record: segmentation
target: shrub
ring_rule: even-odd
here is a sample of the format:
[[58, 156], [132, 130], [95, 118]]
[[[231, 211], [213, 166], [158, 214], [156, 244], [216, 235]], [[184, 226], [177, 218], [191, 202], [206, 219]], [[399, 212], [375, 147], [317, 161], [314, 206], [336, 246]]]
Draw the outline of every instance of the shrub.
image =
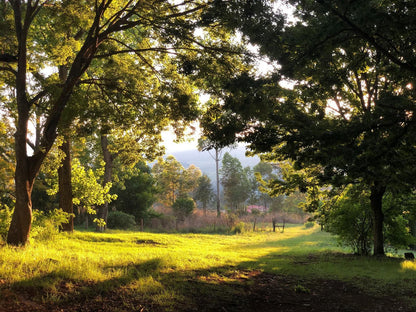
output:
[[236, 224], [231, 228], [230, 232], [234, 234], [238, 234], [242, 233], [246, 231], [246, 224], [244, 222], [240, 222]]
[[358, 185], [354, 185], [347, 188], [339, 197], [331, 209], [328, 219], [327, 230], [332, 233], [338, 235], [341, 243], [352, 248], [355, 253], [362, 255], [366, 255], [370, 253], [372, 245], [372, 216], [370, 207], [369, 192]]
[[[342, 243], [351, 247], [355, 253], [363, 255], [369, 254], [372, 246], [373, 230], [372, 212], [370, 206], [369, 191], [362, 186], [358, 185], [354, 185], [347, 188], [338, 198], [331, 210], [328, 219], [328, 231], [338, 235]], [[394, 196], [390, 193], [386, 193], [383, 199], [384, 225], [383, 232], [386, 246], [394, 249], [399, 248], [405, 248], [414, 243], [414, 239], [409, 232], [408, 225], [408, 220], [403, 216], [402, 198], [398, 195]]]
[[107, 227], [113, 229], [127, 229], [131, 228], [136, 225], [135, 218], [134, 216], [120, 211], [110, 211], [108, 215], [107, 222]]
[[[410, 232], [409, 219], [411, 216], [409, 212], [412, 208], [413, 204], [412, 199], [413, 194], [397, 194], [387, 193], [383, 200], [383, 206], [385, 211], [384, 234], [385, 240], [388, 246], [394, 249], [400, 248], [405, 249], [414, 244], [415, 243], [415, 239]], [[408, 209], [407, 205], [411, 205], [412, 206]]]
[[33, 217], [31, 235], [32, 239], [40, 240], [44, 241], [53, 239], [59, 232], [59, 228], [61, 224], [68, 222], [71, 214], [65, 212], [61, 209], [55, 209], [47, 213], [37, 210], [33, 210]]
[[188, 197], [180, 197], [173, 203], [172, 208], [175, 215], [179, 221], [184, 221], [185, 218], [191, 214], [195, 208], [195, 203], [193, 199]]
[[12, 212], [12, 211], [8, 206], [0, 204], [0, 238], [1, 240], [5, 240], [7, 236], [8, 230], [11, 222]]
[[226, 223], [230, 230], [237, 225], [238, 221], [238, 217], [237, 214], [233, 213], [234, 212], [227, 211], [226, 219]]
[[304, 225], [306, 229], [310, 229], [310, 228], [314, 227], [315, 223], [311, 221], [307, 222], [304, 224]]

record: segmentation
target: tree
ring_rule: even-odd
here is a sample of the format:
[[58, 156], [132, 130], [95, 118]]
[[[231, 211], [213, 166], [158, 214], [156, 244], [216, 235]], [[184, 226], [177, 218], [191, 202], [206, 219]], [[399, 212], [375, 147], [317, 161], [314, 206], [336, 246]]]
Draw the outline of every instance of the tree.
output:
[[[326, 1], [292, 1], [297, 4], [295, 15], [300, 22], [284, 25], [282, 15], [269, 16], [271, 10], [237, 15], [233, 7], [224, 5], [222, 16], [245, 33], [252, 41], [260, 46], [260, 51], [279, 63], [281, 69], [273, 77], [255, 78], [245, 75], [238, 77], [227, 88], [228, 97], [223, 106], [224, 117], [206, 129], [211, 133], [211, 139], [228, 144], [236, 139], [234, 133], [239, 133], [238, 139], [250, 143], [250, 148], [259, 153], [269, 153], [277, 160], [293, 160], [295, 170], [311, 167], [320, 169], [316, 176], [321, 185], [343, 186], [351, 184], [361, 184], [370, 190], [369, 200], [373, 216], [374, 255], [384, 255], [383, 224], [385, 220], [382, 205], [386, 190], [400, 192], [413, 188], [416, 181], [412, 164], [416, 160], [415, 145], [415, 102], [412, 79], [401, 70], [406, 64], [383, 51], [363, 35], [351, 36], [352, 24], [339, 22], [341, 16], [328, 9], [331, 4]], [[343, 11], [359, 16], [358, 20], [367, 20], [367, 13], [373, 20], [376, 16], [369, 12], [374, 2], [341, 2], [334, 4]], [[407, 16], [415, 12], [406, 10], [407, 4], [401, 3], [379, 6], [385, 13], [377, 17], [377, 24], [385, 25], [385, 20], [403, 15]], [[407, 44], [411, 41], [410, 36], [401, 31], [404, 37], [391, 42], [392, 48], [400, 50], [402, 40]], [[282, 79], [290, 79], [295, 82], [294, 90], [283, 90], [277, 83]], [[224, 134], [226, 129], [233, 129], [232, 136]], [[405, 27], [411, 27], [407, 18], [403, 20]], [[260, 33], [258, 26], [261, 22], [264, 27]], [[372, 31], [380, 31], [374, 26]]]
[[248, 166], [243, 169], [244, 183], [245, 184], [248, 191], [248, 193], [247, 204], [252, 205], [257, 205], [260, 200], [260, 192], [259, 187], [260, 185], [255, 175], [254, 169], [253, 169]]
[[190, 196], [195, 192], [195, 190], [198, 186], [198, 181], [202, 174], [200, 169], [194, 165], [192, 163], [187, 169], [183, 170], [180, 179], [178, 194], [179, 197]]
[[225, 199], [230, 206], [231, 211], [236, 211], [240, 208], [240, 205], [246, 201], [248, 197], [249, 189], [248, 191], [249, 186], [241, 164], [238, 159], [233, 157], [228, 153], [225, 153], [222, 161], [221, 176], [221, 182], [223, 186]]
[[416, 56], [412, 48], [416, 41], [416, 37], [412, 29], [413, 22], [416, 16], [416, 7], [413, 2], [403, 0], [378, 2], [360, 1], [353, 3], [342, 1], [337, 1], [317, 0], [315, 4], [308, 8], [306, 1], [296, 1], [289, 1], [294, 5], [301, 5], [307, 10], [315, 10], [318, 4], [323, 14], [327, 14], [333, 17], [334, 28], [342, 27], [344, 31], [360, 37], [371, 45], [378, 53], [382, 54], [392, 62], [405, 71], [401, 74], [415, 76], [416, 72], [415, 60]]
[[269, 181], [276, 178], [276, 176], [273, 172], [274, 168], [273, 168], [272, 164], [266, 162], [260, 161], [258, 164], [253, 167], [254, 174], [257, 180], [257, 187], [260, 192], [259, 197], [259, 199], [262, 203], [265, 208], [270, 207], [270, 203], [272, 202], [272, 198], [268, 193], [262, 186], [267, 181]]
[[[132, 166], [139, 161], [152, 161], [163, 154], [163, 149], [161, 145], [161, 131], [170, 124], [180, 137], [185, 126], [195, 118], [197, 110], [197, 98], [194, 92], [194, 87], [191, 79], [179, 73], [180, 69], [178, 64], [173, 64], [171, 58], [154, 51], [146, 55], [148, 68], [136, 67], [137, 58], [129, 56], [120, 57], [112, 56], [111, 60], [101, 60], [99, 64], [94, 65], [105, 69], [101, 79], [89, 79], [84, 81], [88, 86], [85, 96], [88, 100], [85, 106], [80, 109], [82, 113], [77, 123], [84, 127], [96, 128], [97, 134], [100, 138], [100, 146], [106, 169], [102, 185], [113, 181], [114, 170], [117, 163], [121, 163], [125, 166]], [[106, 221], [108, 207], [106, 204], [98, 207], [99, 215]], [[136, 39], [132, 36], [129, 44], [133, 44]], [[109, 108], [107, 103], [112, 103]], [[155, 67], [159, 68], [155, 72]]]
[[164, 204], [171, 207], [177, 199], [181, 197], [189, 197], [196, 188], [198, 179], [201, 175], [200, 169], [193, 165], [190, 165], [186, 170], [182, 165], [174, 156], [170, 155], [164, 159], [160, 157], [152, 169], [153, 174], [156, 180], [157, 187], [159, 188], [159, 200]]
[[195, 207], [195, 202], [189, 197], [180, 197], [173, 203], [172, 207], [175, 215], [178, 221], [184, 221], [187, 216], [191, 215]]
[[202, 176], [198, 178], [197, 187], [195, 191], [194, 199], [202, 203], [202, 206], [204, 213], [205, 216], [206, 214], [208, 202], [209, 203], [212, 201], [215, 196], [214, 191], [213, 191], [210, 178], [205, 174], [202, 175]]
[[[206, 138], [200, 138], [198, 141], [198, 149], [199, 151], [208, 150], [209, 153], [211, 157], [215, 161], [216, 169], [216, 201], [217, 217], [221, 217], [220, 191], [220, 184], [219, 169], [219, 165], [221, 160], [223, 149], [218, 146], [214, 146], [213, 148], [210, 148], [210, 145]], [[214, 149], [214, 152], [211, 152], [212, 149]]]
[[[115, 1], [109, 0], [91, 1], [31, 1], [12, 0], [0, 2], [0, 8], [2, 12], [1, 52], [0, 59], [2, 63], [0, 69], [7, 77], [1, 80], [14, 89], [10, 98], [15, 104], [16, 119], [15, 152], [16, 161], [15, 176], [16, 202], [7, 242], [14, 245], [26, 244], [30, 233], [32, 211], [31, 194], [35, 179], [46, 156], [53, 145], [58, 134], [57, 130], [63, 126], [62, 117], [66, 115], [70, 124], [75, 103], [71, 97], [84, 81], [92, 81], [101, 76], [102, 67], [93, 65], [102, 60], [111, 61], [112, 57], [135, 55], [135, 66], [157, 69], [146, 59], [146, 53], [160, 53], [176, 57], [174, 64], [183, 64], [186, 58], [179, 55], [191, 52], [199, 57], [209, 51], [213, 51], [211, 59], [230, 51], [234, 54], [238, 53], [237, 49], [228, 49], [232, 47], [224, 41], [199, 37], [194, 33], [196, 28], [207, 29], [206, 34], [222, 33], [216, 29], [213, 31], [206, 19], [202, 20], [203, 14], [209, 6], [209, 1], [186, 1], [178, 3], [172, 3], [168, 1], [150, 2], [146, 1]], [[42, 109], [42, 127], [33, 153], [27, 152], [28, 123], [35, 106]], [[42, 69], [55, 65], [51, 75]], [[62, 80], [56, 73], [61, 70], [67, 73]], [[180, 111], [181, 105], [174, 107], [173, 111]]]
[[[337, 234], [342, 243], [351, 247], [356, 254], [367, 255], [371, 250], [372, 242], [373, 222], [372, 213], [370, 207], [368, 190], [363, 189], [361, 185], [350, 185], [340, 192], [340, 194], [334, 197], [332, 206], [327, 219], [327, 230], [332, 233]], [[385, 239], [389, 247], [398, 248], [407, 248], [414, 240], [409, 233], [407, 225], [408, 220], [405, 219], [400, 206], [397, 201], [402, 199], [390, 194], [386, 194], [383, 207], [383, 211], [386, 216], [386, 220], [383, 231]]]
[[178, 162], [174, 156], [170, 155], [165, 158], [159, 157], [157, 162], [152, 169], [153, 174], [157, 182], [157, 187], [159, 188], [160, 200], [164, 205], [172, 206], [176, 200], [179, 194], [182, 173], [184, 170], [183, 166]]
[[[105, 170], [103, 162], [100, 167], [93, 171], [91, 168], [86, 168], [80, 163], [79, 159], [75, 158], [72, 164], [72, 179], [71, 183], [73, 187], [73, 204], [80, 210], [86, 211], [87, 213], [95, 215], [97, 213], [95, 209], [96, 206], [111, 202], [118, 197], [114, 194], [110, 194], [111, 182], [103, 186], [100, 182], [101, 178], [104, 174]], [[57, 172], [52, 168], [48, 171], [52, 178], [51, 187], [47, 192], [50, 195], [54, 195], [58, 193], [59, 189], [59, 180], [57, 177]]]
[[157, 190], [155, 186], [156, 182], [154, 178], [151, 174], [151, 169], [142, 162], [136, 165], [134, 169], [134, 173], [123, 181], [123, 184], [119, 183], [113, 188], [113, 192], [117, 195], [117, 199], [110, 204], [115, 209], [135, 216], [136, 221], [139, 225], [141, 218], [145, 220], [151, 217], [152, 213], [151, 209], [152, 205], [156, 199], [156, 194]]

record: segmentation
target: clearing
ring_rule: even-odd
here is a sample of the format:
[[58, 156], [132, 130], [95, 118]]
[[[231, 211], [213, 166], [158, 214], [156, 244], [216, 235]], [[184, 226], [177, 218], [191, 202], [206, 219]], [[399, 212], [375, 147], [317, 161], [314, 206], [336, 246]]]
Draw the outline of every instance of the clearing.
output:
[[132, 232], [112, 232], [104, 233], [76, 232], [72, 235], [59, 234], [53, 241], [35, 242], [23, 249], [4, 246], [0, 248], [0, 311], [235, 311], [415, 311], [416, 263], [397, 257], [379, 258], [354, 256], [338, 246], [334, 238], [316, 227], [309, 229], [299, 225], [288, 227], [284, 233], [274, 233], [268, 231], [235, 235], [163, 234]]

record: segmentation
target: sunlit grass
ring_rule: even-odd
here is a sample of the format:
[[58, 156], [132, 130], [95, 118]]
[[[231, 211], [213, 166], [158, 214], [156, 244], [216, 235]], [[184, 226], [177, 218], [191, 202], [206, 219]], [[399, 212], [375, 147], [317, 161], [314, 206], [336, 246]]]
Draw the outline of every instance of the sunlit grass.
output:
[[413, 261], [412, 261], [406, 260], [408, 261], [403, 261], [401, 264], [401, 268], [404, 272], [409, 271], [416, 271], [416, 263]]
[[[245, 272], [263, 272], [279, 274], [297, 275], [306, 278], [326, 278], [346, 280], [363, 285], [371, 279], [377, 282], [378, 288], [399, 283], [402, 279], [411, 280], [410, 287], [416, 286], [416, 263], [402, 259], [379, 259], [371, 257], [358, 257], [348, 254], [348, 250], [341, 248], [330, 234], [320, 231], [318, 227], [306, 229], [302, 226], [288, 226], [284, 233], [267, 231], [232, 235], [188, 234], [165, 234], [134, 232], [111, 231], [106, 233], [76, 232], [72, 235], [62, 234], [52, 241], [46, 242], [34, 242], [25, 248], [0, 247], [0, 284], [13, 288], [30, 288], [35, 290], [35, 296], [46, 302], [59, 301], [81, 292], [86, 296], [104, 293], [116, 289], [139, 297], [164, 307], [168, 311], [174, 302], [186, 301], [185, 294], [190, 291], [200, 291], [210, 295], [233, 296], [234, 288], [229, 289], [230, 293], [218, 293], [218, 287], [225, 284], [233, 285], [248, 278]], [[196, 281], [201, 290], [190, 288], [189, 280]]]
[[[162, 272], [202, 270], [226, 266], [237, 266], [243, 263], [255, 261], [272, 253], [299, 252], [298, 248], [304, 241], [306, 248], [303, 252], [313, 249], [317, 252], [316, 239], [322, 234], [312, 229], [305, 229], [301, 227], [288, 227], [284, 233], [263, 232], [234, 235], [174, 234], [163, 234], [132, 232], [89, 233], [81, 232], [76, 232], [72, 235], [63, 234], [51, 242], [35, 242], [25, 248], [4, 247], [0, 249], [0, 278], [7, 283], [13, 283], [33, 280], [51, 273], [58, 279], [61, 278], [77, 280], [102, 281], [115, 278], [121, 278], [131, 266], [144, 264], [139, 271], [145, 272], [147, 263], [157, 260], [157, 268], [151, 267], [150, 271]], [[318, 236], [308, 242], [308, 235]]]

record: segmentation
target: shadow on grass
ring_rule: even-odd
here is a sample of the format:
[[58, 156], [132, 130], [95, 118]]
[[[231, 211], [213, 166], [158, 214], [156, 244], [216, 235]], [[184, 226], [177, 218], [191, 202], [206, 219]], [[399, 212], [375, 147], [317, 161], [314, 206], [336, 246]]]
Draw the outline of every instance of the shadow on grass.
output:
[[[70, 273], [64, 270], [60, 270], [51, 272], [11, 284], [9, 290], [0, 286], [0, 311], [17, 311], [11, 307], [22, 307], [26, 311], [116, 311], [120, 308], [123, 308], [119, 311], [129, 311], [129, 309], [123, 309], [124, 301], [122, 298], [124, 294], [129, 292], [122, 289], [135, 281], [149, 277], [158, 276], [163, 262], [158, 258], [139, 263], [132, 263], [126, 266], [117, 266], [105, 267], [104, 270], [109, 271], [118, 272], [117, 277], [112, 278], [99, 282], [89, 281], [87, 276], [81, 280], [69, 279]], [[5, 298], [4, 294], [8, 294], [9, 299]], [[127, 302], [131, 305], [131, 299]], [[10, 301], [6, 305], [4, 301]]]
[[[379, 281], [367, 279], [368, 289], [364, 290], [351, 282], [342, 281], [335, 278], [309, 275], [283, 274], [277, 269], [274, 274], [260, 269], [262, 263], [271, 263], [276, 265], [282, 261], [290, 262], [294, 267], [335, 264], [338, 270], [345, 269], [345, 263], [356, 259], [349, 255], [335, 254], [322, 255], [314, 254], [303, 257], [285, 257], [271, 254], [254, 262], [243, 262], [237, 267], [224, 266], [211, 268], [207, 270], [177, 271], [164, 267], [161, 259], [154, 259], [140, 263], [132, 263], [126, 266], [118, 266], [106, 267], [105, 270], [121, 273], [116, 277], [100, 282], [88, 281], [88, 277], [82, 280], [68, 280], [66, 272], [54, 272], [13, 284], [11, 290], [19, 294], [9, 306], [0, 300], [0, 311], [63, 311], [67, 312], [84, 311], [150, 311], [154, 312], [165, 311], [303, 311], [361, 311], [365, 312], [376, 311], [413, 311], [403, 299], [414, 295], [415, 280], [398, 290], [392, 286], [374, 287]], [[390, 268], [399, 270], [401, 262], [391, 260]], [[301, 262], [293, 263], [294, 259]]]
[[[405, 300], [414, 296], [416, 287], [416, 273], [411, 274], [412, 266], [403, 270], [403, 260], [366, 258], [331, 252], [308, 252], [307, 245], [316, 242], [316, 237], [305, 231], [302, 235], [286, 238], [277, 236], [277, 240], [259, 244], [247, 244], [240, 247], [250, 250], [275, 247], [277, 250], [252, 261], [240, 262], [238, 266], [221, 266], [203, 270], [180, 271], [166, 266], [161, 259], [156, 258], [148, 261], [104, 267], [104, 271], [115, 277], [102, 281], [90, 281], [87, 276], [79, 280], [69, 280], [70, 273], [64, 270], [47, 273], [5, 287], [0, 284], [0, 311], [62, 311], [66, 312], [119, 311], [257, 311], [338, 311], [342, 312], [353, 311], [371, 312], [376, 311], [416, 311], [407, 305]], [[278, 251], [278, 247], [290, 248], [291, 252]], [[135, 242], [150, 244], [155, 243], [149, 240]], [[384, 277], [376, 274], [392, 275]]]

